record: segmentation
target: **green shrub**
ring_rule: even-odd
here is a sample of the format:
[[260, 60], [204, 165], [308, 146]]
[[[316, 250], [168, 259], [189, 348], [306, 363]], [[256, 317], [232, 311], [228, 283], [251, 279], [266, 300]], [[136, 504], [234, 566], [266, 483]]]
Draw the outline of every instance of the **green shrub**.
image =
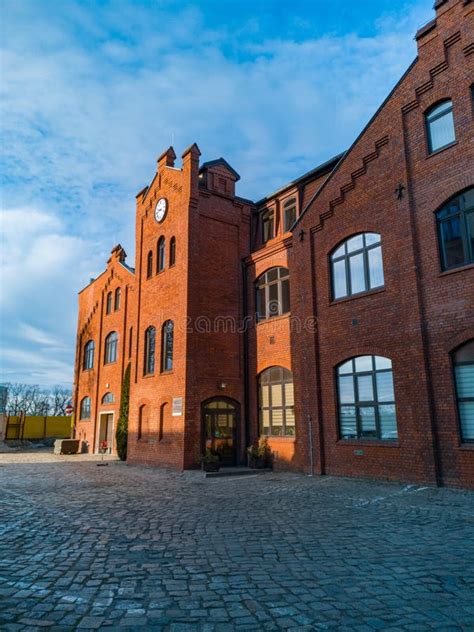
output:
[[122, 387], [120, 405], [119, 415], [116, 432], [116, 446], [118, 455], [121, 460], [125, 461], [127, 457], [127, 446], [128, 428], [129, 406], [130, 382], [130, 376], [131, 368], [129, 363], [126, 369], [123, 380]]

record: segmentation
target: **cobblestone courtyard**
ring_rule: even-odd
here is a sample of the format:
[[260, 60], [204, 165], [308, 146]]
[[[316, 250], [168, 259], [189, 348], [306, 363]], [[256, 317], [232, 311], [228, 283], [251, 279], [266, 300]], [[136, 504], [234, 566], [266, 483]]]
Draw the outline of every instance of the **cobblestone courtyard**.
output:
[[311, 478], [283, 473], [204, 480], [200, 473], [179, 474], [125, 465], [112, 460], [107, 467], [97, 467], [96, 460], [80, 457], [57, 457], [41, 452], [34, 454], [0, 454], [0, 630], [144, 629], [171, 632], [253, 630], [474, 630], [474, 494], [468, 492], [333, 478]]

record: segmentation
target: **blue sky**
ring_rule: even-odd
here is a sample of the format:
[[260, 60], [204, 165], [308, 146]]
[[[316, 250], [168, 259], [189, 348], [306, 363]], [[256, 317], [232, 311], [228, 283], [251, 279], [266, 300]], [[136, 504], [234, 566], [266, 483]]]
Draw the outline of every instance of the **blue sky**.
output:
[[276, 0], [178, 2], [174, 0], [136, 1], [0, 0], [1, 70], [1, 287], [0, 304], [1, 332], [0, 381], [21, 381], [47, 385], [72, 382], [76, 323], [77, 291], [102, 270], [112, 247], [121, 241], [134, 265], [134, 195], [153, 178], [156, 158], [172, 141], [178, 155], [193, 142], [199, 143], [204, 161], [224, 156], [242, 176], [237, 193], [256, 200], [348, 147], [416, 55], [414, 31], [433, 17], [432, 0], [294, 0], [287, 2]]

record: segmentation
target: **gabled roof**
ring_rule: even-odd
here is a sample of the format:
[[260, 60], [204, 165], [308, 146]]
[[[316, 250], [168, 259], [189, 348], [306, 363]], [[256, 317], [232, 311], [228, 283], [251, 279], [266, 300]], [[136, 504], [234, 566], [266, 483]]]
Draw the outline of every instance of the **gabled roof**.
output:
[[240, 176], [231, 166], [224, 158], [220, 157], [220, 158], [210, 161], [208, 161], [202, 164], [199, 171], [200, 173], [206, 169], [216, 166], [222, 166], [226, 168], [230, 172], [234, 175], [236, 181], [240, 180]]

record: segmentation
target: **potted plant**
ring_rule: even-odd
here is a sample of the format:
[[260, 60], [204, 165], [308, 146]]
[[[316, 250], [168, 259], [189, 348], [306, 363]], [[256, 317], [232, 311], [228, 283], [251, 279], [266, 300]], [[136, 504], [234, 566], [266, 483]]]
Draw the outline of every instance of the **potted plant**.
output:
[[210, 448], [206, 448], [204, 454], [200, 458], [202, 469], [206, 472], [215, 472], [219, 471], [220, 467], [220, 460], [218, 455], [213, 452]]
[[255, 440], [249, 448], [247, 448], [248, 462], [249, 467], [255, 469], [262, 469], [268, 467], [272, 467], [272, 459], [273, 455], [266, 437], [263, 437]]

